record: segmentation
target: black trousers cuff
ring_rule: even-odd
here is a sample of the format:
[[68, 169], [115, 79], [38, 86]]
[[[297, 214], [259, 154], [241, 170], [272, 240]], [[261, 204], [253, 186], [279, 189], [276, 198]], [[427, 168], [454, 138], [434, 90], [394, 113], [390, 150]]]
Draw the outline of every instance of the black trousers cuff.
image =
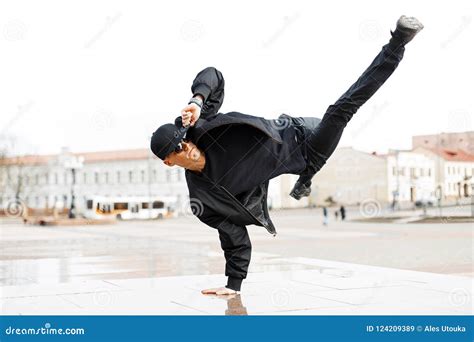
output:
[[404, 36], [399, 31], [395, 30], [390, 32], [392, 37], [391, 38], [389, 42], [389, 44], [393, 51], [394, 50], [395, 50], [406, 45], [406, 42]]
[[228, 280], [226, 287], [233, 290], [238, 291], [240, 291], [243, 279], [231, 277], [229, 275]]

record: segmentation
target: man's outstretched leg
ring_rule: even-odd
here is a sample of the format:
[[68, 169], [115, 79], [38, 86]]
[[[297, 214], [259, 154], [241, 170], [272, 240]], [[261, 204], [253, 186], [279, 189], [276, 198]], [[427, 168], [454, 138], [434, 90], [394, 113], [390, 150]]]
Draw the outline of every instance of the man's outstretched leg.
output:
[[[321, 121], [317, 127], [313, 127], [309, 124], [304, 126], [305, 134], [305, 140], [308, 163], [307, 169], [301, 174], [290, 195], [296, 199], [309, 195], [312, 177], [320, 170], [334, 151], [348, 122], [357, 111], [382, 85], [390, 76], [397, 67], [403, 57], [405, 46], [424, 26], [415, 18], [402, 16], [397, 22], [397, 26], [388, 44], [385, 45], [370, 65], [359, 78], [333, 105], [329, 106]], [[310, 123], [310, 118], [307, 118], [306, 122]]]

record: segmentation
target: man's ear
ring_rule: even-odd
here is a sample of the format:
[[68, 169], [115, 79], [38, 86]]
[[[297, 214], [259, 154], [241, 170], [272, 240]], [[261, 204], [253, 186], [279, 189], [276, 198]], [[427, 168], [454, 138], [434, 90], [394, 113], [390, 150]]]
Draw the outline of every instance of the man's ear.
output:
[[183, 150], [186, 151], [190, 149], [190, 144], [188, 142], [184, 141], [182, 143]]

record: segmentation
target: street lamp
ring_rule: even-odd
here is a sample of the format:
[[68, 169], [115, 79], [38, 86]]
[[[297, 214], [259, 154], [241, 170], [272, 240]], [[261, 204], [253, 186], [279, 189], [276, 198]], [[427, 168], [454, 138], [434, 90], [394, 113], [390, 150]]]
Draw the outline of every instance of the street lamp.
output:
[[64, 165], [65, 169], [70, 170], [71, 170], [72, 175], [71, 196], [71, 204], [68, 216], [69, 219], [73, 219], [76, 217], [75, 208], [75, 194], [76, 174], [76, 170], [81, 169], [83, 165], [84, 157], [82, 156], [77, 157], [72, 155], [68, 156], [64, 163]]

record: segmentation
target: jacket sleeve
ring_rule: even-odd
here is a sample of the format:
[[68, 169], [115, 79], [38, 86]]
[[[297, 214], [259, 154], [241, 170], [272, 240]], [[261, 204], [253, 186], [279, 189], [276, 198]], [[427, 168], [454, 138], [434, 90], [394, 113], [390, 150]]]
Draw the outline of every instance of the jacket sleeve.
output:
[[251, 258], [251, 251], [252, 247], [247, 228], [244, 226], [234, 224], [224, 217], [215, 213], [210, 209], [204, 206], [200, 215], [196, 215], [202, 222], [218, 230], [219, 237], [226, 261], [225, 274], [228, 278], [227, 287], [235, 290], [240, 291], [242, 281], [246, 278]]
[[191, 89], [193, 96], [198, 94], [204, 97], [204, 103], [201, 112], [201, 118], [205, 119], [216, 114], [222, 105], [224, 98], [224, 92], [225, 82], [222, 73], [214, 67], [207, 67], [198, 73], [192, 84]]

